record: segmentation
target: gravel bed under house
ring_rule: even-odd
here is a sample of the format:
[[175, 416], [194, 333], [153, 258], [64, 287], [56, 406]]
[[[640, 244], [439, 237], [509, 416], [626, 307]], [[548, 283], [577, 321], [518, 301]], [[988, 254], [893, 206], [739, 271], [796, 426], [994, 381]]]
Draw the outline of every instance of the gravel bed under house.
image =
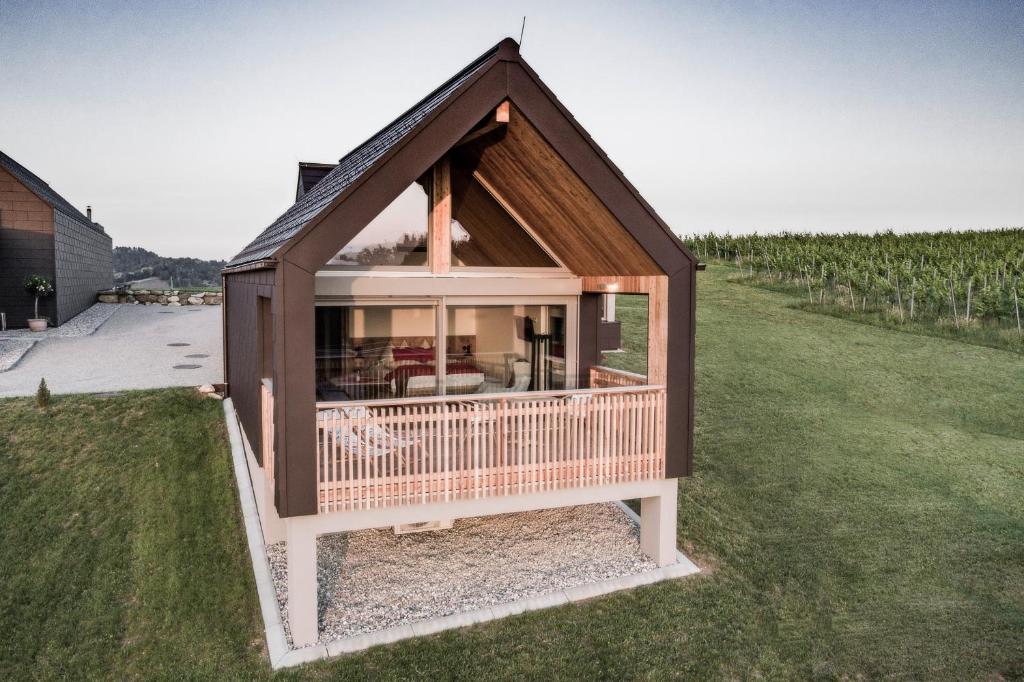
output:
[[[639, 551], [639, 528], [616, 504], [607, 503], [458, 520], [453, 529], [397, 535], [390, 528], [358, 531], [321, 537], [318, 541], [318, 579], [320, 643], [342, 638], [510, 602], [545, 593], [655, 569], [656, 565]], [[287, 635], [287, 575], [286, 542], [267, 546], [273, 580]]]

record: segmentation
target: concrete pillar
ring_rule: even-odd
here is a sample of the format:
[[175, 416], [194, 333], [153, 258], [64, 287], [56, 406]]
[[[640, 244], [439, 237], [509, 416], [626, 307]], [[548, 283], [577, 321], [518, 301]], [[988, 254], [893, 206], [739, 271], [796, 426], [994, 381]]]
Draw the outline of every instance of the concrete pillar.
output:
[[317, 552], [315, 530], [301, 517], [285, 519], [287, 536], [288, 600], [288, 617], [293, 643], [296, 648], [316, 644], [318, 637]]
[[676, 556], [677, 484], [677, 479], [667, 479], [659, 484], [662, 488], [660, 495], [641, 499], [641, 512], [640, 545], [641, 551], [654, 561], [660, 568], [676, 563]]

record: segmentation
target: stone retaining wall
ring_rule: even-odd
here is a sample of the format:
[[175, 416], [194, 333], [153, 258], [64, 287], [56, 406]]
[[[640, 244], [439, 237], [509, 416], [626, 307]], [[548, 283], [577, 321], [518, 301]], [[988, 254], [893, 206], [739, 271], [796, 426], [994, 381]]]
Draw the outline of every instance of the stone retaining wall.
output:
[[222, 292], [184, 292], [177, 290], [155, 290], [141, 289], [139, 290], [129, 290], [123, 294], [115, 291], [103, 291], [98, 294], [98, 302], [103, 303], [131, 303], [151, 305], [184, 306], [191, 305], [218, 305], [222, 303], [223, 296]]

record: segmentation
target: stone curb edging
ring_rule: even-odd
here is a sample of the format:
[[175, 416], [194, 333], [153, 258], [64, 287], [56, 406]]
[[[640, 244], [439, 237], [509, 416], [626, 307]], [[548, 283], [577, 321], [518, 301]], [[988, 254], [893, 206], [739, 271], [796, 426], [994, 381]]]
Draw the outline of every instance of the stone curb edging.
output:
[[[682, 553], [677, 551], [677, 564], [644, 572], [576, 586], [506, 603], [343, 638], [298, 649], [289, 649], [271, 575], [253, 490], [241, 436], [230, 397], [224, 403], [235, 473], [266, 634], [269, 657], [274, 670], [359, 651], [375, 646], [494, 620], [530, 611], [563, 605], [649, 584], [699, 573], [700, 569]], [[640, 517], [620, 500], [618, 505], [635, 524], [639, 525]]]
[[223, 403], [235, 475], [248, 544], [266, 635], [268, 653], [272, 668], [282, 667], [280, 662], [290, 652], [276, 598], [268, 560], [263, 541], [263, 535], [239, 427], [231, 398], [226, 398]]

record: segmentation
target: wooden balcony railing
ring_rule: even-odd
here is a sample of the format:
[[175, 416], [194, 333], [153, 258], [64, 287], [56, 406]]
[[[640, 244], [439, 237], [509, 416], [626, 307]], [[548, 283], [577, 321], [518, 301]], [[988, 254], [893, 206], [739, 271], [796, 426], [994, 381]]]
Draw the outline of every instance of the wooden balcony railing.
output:
[[665, 391], [663, 386], [641, 386], [521, 393], [504, 393], [316, 404], [319, 509], [321, 513], [477, 498], [665, 478]]
[[260, 400], [262, 431], [261, 436], [261, 461], [264, 474], [272, 482], [274, 478], [274, 400], [271, 381], [265, 378], [260, 384]]
[[647, 385], [647, 376], [627, 371], [601, 366], [594, 366], [590, 368], [590, 384], [591, 388], [625, 387], [632, 387]]

